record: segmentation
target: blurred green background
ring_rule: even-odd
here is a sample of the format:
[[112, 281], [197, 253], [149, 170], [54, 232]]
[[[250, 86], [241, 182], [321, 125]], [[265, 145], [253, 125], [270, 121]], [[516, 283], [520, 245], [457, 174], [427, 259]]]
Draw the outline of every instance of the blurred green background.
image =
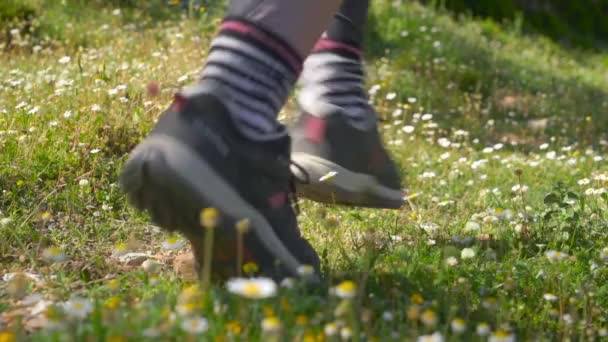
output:
[[[470, 0], [418, 0], [426, 5], [450, 11], [454, 16], [465, 15], [491, 19], [498, 22], [507, 22], [516, 24], [524, 33], [544, 35], [565, 46], [589, 49], [605, 49], [608, 45], [608, 0], [578, 0], [574, 1], [558, 0], [500, 0], [496, 1]], [[181, 8], [187, 8], [190, 4], [195, 6], [221, 2], [223, 0], [193, 0], [189, 1], [179, 0], [109, 0], [105, 1], [97, 0], [1, 0], [0, 5], [0, 24], [8, 31], [11, 21], [21, 21], [26, 18], [35, 18], [38, 12], [53, 3], [63, 2], [74, 3], [76, 8], [93, 2], [102, 5], [121, 6], [125, 8], [134, 7], [148, 7], [152, 11], [156, 11], [159, 15], [163, 12], [159, 7], [181, 3]]]

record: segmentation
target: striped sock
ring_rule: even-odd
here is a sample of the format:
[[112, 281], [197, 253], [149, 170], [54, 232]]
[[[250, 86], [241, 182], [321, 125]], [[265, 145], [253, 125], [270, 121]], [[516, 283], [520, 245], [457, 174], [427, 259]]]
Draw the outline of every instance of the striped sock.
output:
[[218, 36], [211, 42], [211, 48], [201, 75], [201, 85], [213, 84], [206, 88], [223, 101], [241, 133], [254, 140], [268, 140], [286, 134], [284, 127], [275, 119], [290, 93], [302, 67], [302, 60], [292, 48], [274, 35], [246, 22], [228, 19], [222, 24]]
[[301, 109], [312, 115], [323, 116], [335, 113], [342, 113], [349, 117], [352, 124], [361, 128], [368, 128], [376, 124], [376, 112], [368, 102], [364, 79], [364, 70], [360, 50], [354, 46], [322, 37], [317, 43], [312, 53], [304, 62], [304, 69], [299, 81], [301, 88], [298, 99]]

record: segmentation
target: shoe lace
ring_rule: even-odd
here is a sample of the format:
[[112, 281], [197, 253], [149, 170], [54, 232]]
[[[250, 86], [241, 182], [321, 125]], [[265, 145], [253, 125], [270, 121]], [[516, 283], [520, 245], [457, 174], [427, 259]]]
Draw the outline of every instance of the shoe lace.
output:
[[[300, 165], [292, 160], [289, 161], [290, 166], [290, 170], [291, 170], [291, 166], [295, 167], [299, 172], [302, 175], [300, 176], [293, 172], [294, 171], [290, 171], [291, 175], [289, 181], [289, 192], [288, 197], [291, 204], [297, 216], [300, 214], [300, 210], [298, 198], [296, 188], [296, 182], [303, 184], [310, 184], [310, 176], [308, 172]], [[300, 177], [304, 176], [304, 178]]]

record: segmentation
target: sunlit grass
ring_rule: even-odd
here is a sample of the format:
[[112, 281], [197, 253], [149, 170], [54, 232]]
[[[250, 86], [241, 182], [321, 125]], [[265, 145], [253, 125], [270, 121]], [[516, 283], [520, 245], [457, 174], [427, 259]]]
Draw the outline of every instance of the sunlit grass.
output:
[[[382, 117], [380, 128], [406, 178], [409, 202], [399, 211], [357, 209], [327, 206], [304, 201], [299, 223], [321, 256], [325, 283], [312, 289], [293, 278], [277, 284], [267, 279], [252, 278], [256, 265], [234, 261], [244, 278], [212, 285], [184, 279], [173, 263], [189, 249], [182, 238], [165, 234], [128, 206], [115, 181], [128, 152], [148, 132], [176, 89], [196, 79], [218, 18], [212, 11], [189, 16], [175, 8], [167, 9], [185, 16], [156, 21], [142, 9], [88, 8], [97, 14], [84, 23], [66, 14], [60, 16], [66, 32], [46, 41], [20, 36], [15, 47], [0, 52], [0, 342], [13, 339], [56, 340], [64, 338], [109, 340], [176, 339], [338, 341], [358, 338], [432, 341], [449, 340], [554, 340], [566, 337], [590, 340], [608, 335], [608, 233], [605, 214], [608, 176], [604, 141], [607, 79], [604, 56], [565, 51], [545, 40], [519, 36], [508, 28], [489, 29], [486, 24], [470, 20], [459, 21], [416, 5], [378, 1], [368, 61], [370, 95]], [[238, 231], [248, 232], [246, 219]], [[209, 214], [201, 219], [211, 226]]]

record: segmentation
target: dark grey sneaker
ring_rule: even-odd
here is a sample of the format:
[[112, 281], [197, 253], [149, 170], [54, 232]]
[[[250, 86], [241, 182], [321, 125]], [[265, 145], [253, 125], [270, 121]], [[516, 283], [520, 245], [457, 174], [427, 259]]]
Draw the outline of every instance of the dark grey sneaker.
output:
[[249, 219], [251, 231], [245, 236], [244, 262], [253, 261], [258, 265], [262, 274], [278, 279], [288, 276], [298, 276], [299, 269], [304, 265], [310, 265], [319, 271], [319, 259], [312, 247], [300, 234], [294, 211], [291, 205], [290, 140], [288, 136], [269, 142], [254, 142], [246, 139], [237, 131], [225, 107], [214, 97], [206, 94], [197, 86], [178, 93], [172, 106], [161, 117], [150, 135], [134, 149], [122, 172], [121, 184], [129, 199], [138, 209], [147, 210], [155, 222], [165, 229], [182, 233], [191, 241], [198, 267], [202, 266], [204, 231], [199, 222], [201, 209], [214, 208], [218, 210], [221, 221], [216, 233], [213, 256], [213, 272], [224, 276], [233, 276], [236, 270], [236, 223], [243, 219]]
[[[380, 208], [399, 208], [403, 203], [404, 194], [401, 189], [401, 180], [396, 166], [384, 148], [380, 137], [375, 126], [367, 130], [363, 130], [351, 125], [345, 115], [338, 113], [321, 118], [303, 112], [290, 131], [293, 141], [291, 157], [294, 163], [302, 167], [308, 175], [308, 182], [297, 183], [298, 194], [310, 199], [321, 202]], [[299, 171], [293, 168], [294, 174]]]

